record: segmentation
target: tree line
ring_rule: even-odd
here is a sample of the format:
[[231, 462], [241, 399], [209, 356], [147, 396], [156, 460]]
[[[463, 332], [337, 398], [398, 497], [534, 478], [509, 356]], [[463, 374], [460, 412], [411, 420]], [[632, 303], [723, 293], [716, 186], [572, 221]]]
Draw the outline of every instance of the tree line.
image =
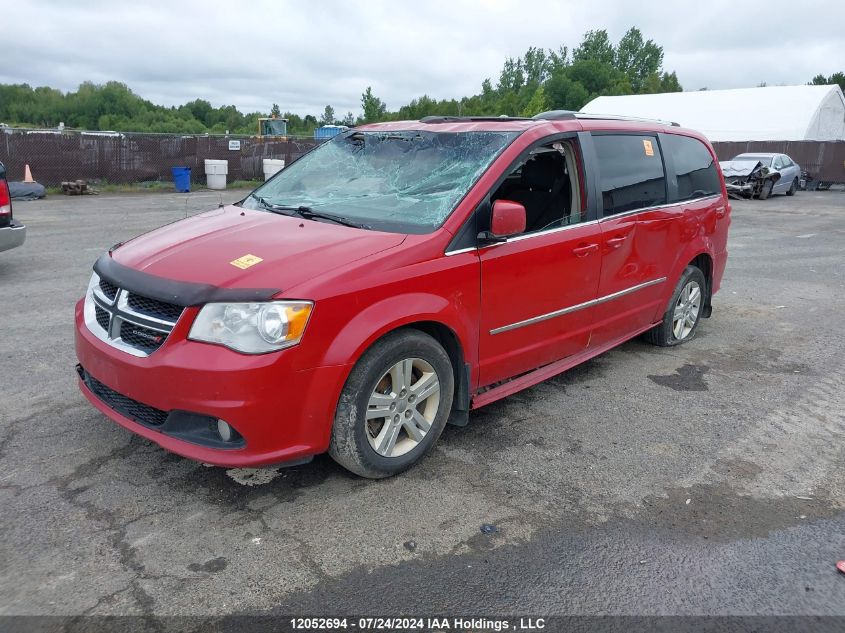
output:
[[[85, 81], [76, 91], [65, 92], [49, 87], [32, 87], [27, 84], [0, 84], [0, 122], [28, 127], [55, 127], [62, 121], [68, 128], [133, 132], [179, 133], [256, 134], [259, 118], [270, 115], [289, 119], [288, 130], [291, 135], [311, 135], [316, 127], [329, 124], [353, 125], [378, 121], [417, 119], [431, 115], [489, 115], [530, 116], [549, 109], [578, 110], [596, 96], [677, 92], [683, 89], [675, 72], [663, 69], [663, 47], [643, 36], [638, 28], [630, 28], [617, 43], [611, 41], [606, 30], [589, 30], [577, 47], [560, 46], [556, 51], [531, 46], [522, 56], [506, 59], [496, 81], [484, 79], [477, 94], [456, 99], [438, 99], [424, 95], [393, 111], [368, 86], [361, 96], [361, 112], [339, 116], [331, 105], [327, 105], [321, 115], [302, 115], [284, 110], [274, 102], [269, 112], [242, 113], [233, 105], [215, 107], [207, 100], [197, 99], [182, 105], [169, 107], [155, 104], [139, 96], [123, 83], [113, 81], [100, 85]], [[845, 76], [840, 72], [827, 77], [818, 74], [810, 84], [840, 83], [845, 90]]]

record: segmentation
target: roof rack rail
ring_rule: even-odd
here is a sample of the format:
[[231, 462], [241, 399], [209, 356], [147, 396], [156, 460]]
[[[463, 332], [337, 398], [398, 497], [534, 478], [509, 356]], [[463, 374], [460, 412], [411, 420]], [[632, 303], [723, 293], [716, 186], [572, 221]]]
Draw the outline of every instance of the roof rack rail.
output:
[[571, 120], [575, 119], [594, 120], [612, 120], [655, 123], [676, 127], [680, 127], [679, 123], [671, 121], [641, 117], [637, 117], [617, 115], [608, 115], [578, 112], [566, 110], [555, 110], [540, 113], [531, 118], [533, 119], [550, 120]]
[[488, 121], [531, 121], [532, 117], [514, 117], [505, 115], [497, 116], [463, 116], [441, 115], [434, 115], [421, 118], [419, 122], [430, 124], [457, 122]]
[[576, 112], [569, 110], [552, 110], [539, 113], [531, 118], [538, 120], [572, 120], [576, 118]]

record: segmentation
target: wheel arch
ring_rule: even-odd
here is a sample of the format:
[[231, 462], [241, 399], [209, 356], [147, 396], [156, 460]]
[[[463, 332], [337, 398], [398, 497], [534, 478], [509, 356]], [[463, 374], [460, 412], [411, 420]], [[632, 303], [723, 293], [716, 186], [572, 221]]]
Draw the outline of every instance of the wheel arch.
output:
[[688, 266], [694, 266], [701, 270], [704, 275], [706, 284], [705, 295], [705, 299], [702, 317], [709, 318], [712, 312], [712, 307], [711, 303], [712, 295], [714, 262], [712, 256], [707, 252], [701, 252], [691, 259], [684, 267], [684, 269]]
[[399, 329], [406, 328], [416, 329], [431, 336], [441, 344], [449, 356], [452, 365], [455, 388], [452, 411], [449, 419], [449, 423], [461, 426], [466, 425], [471, 397], [471, 371], [466, 359], [463, 347], [455, 331], [445, 324], [438, 321], [415, 321], [404, 325]]
[[444, 347], [452, 363], [456, 388], [453, 411], [468, 411], [473, 372], [476, 362], [476, 349], [471, 342], [477, 341], [477, 323], [473, 324], [469, 315], [472, 311], [456, 309], [465, 302], [427, 293], [408, 293], [394, 296], [372, 304], [357, 314], [338, 332], [322, 359], [321, 365], [347, 365], [350, 371], [368, 349], [384, 336], [404, 328], [413, 328], [430, 335]]

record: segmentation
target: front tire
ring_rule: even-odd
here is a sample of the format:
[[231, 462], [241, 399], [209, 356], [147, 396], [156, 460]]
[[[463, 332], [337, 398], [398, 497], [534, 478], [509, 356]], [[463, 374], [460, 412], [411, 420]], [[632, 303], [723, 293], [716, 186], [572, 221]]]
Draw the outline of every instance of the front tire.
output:
[[687, 266], [678, 283], [670, 301], [661, 323], [646, 333], [645, 338], [652, 344], [663, 347], [675, 346], [687, 342], [694, 337], [703, 312], [706, 297], [707, 287], [704, 275], [700, 269], [694, 266]]
[[799, 186], [799, 182], [797, 178], [795, 179], [794, 179], [791, 185], [789, 190], [786, 193], [787, 196], [794, 196]]
[[440, 436], [449, 416], [454, 392], [454, 376], [450, 359], [443, 347], [431, 336], [414, 329], [403, 329], [389, 334], [378, 341], [363, 355], [351, 372], [338, 402], [329, 450], [333, 459], [352, 472], [366, 478], [383, 478], [397, 474], [411, 467], [429, 451]]

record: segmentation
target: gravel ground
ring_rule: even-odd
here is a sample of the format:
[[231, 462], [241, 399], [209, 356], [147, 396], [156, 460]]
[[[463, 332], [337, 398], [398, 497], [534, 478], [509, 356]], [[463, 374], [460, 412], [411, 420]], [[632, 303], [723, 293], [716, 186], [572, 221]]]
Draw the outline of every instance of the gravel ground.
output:
[[[729, 265], [712, 314], [691, 343], [665, 351], [634, 340], [552, 380], [475, 412], [466, 428], [448, 427], [431, 457], [403, 476], [376, 482], [354, 478], [324, 456], [303, 467], [257, 470], [211, 468], [173, 456], [106, 420], [79, 395], [74, 368], [72, 307], [85, 288], [94, 259], [113, 243], [218, 204], [220, 194], [200, 193], [53, 198], [16, 205], [16, 216], [29, 226], [26, 245], [0, 255], [0, 379], [3, 387], [0, 414], [0, 614], [86, 614], [373, 613], [441, 612], [575, 614], [845, 614], [845, 578], [833, 566], [845, 556], [845, 359], [840, 331], [845, 300], [845, 193], [823, 192], [734, 204]], [[227, 203], [244, 195], [230, 190], [221, 196]]]

